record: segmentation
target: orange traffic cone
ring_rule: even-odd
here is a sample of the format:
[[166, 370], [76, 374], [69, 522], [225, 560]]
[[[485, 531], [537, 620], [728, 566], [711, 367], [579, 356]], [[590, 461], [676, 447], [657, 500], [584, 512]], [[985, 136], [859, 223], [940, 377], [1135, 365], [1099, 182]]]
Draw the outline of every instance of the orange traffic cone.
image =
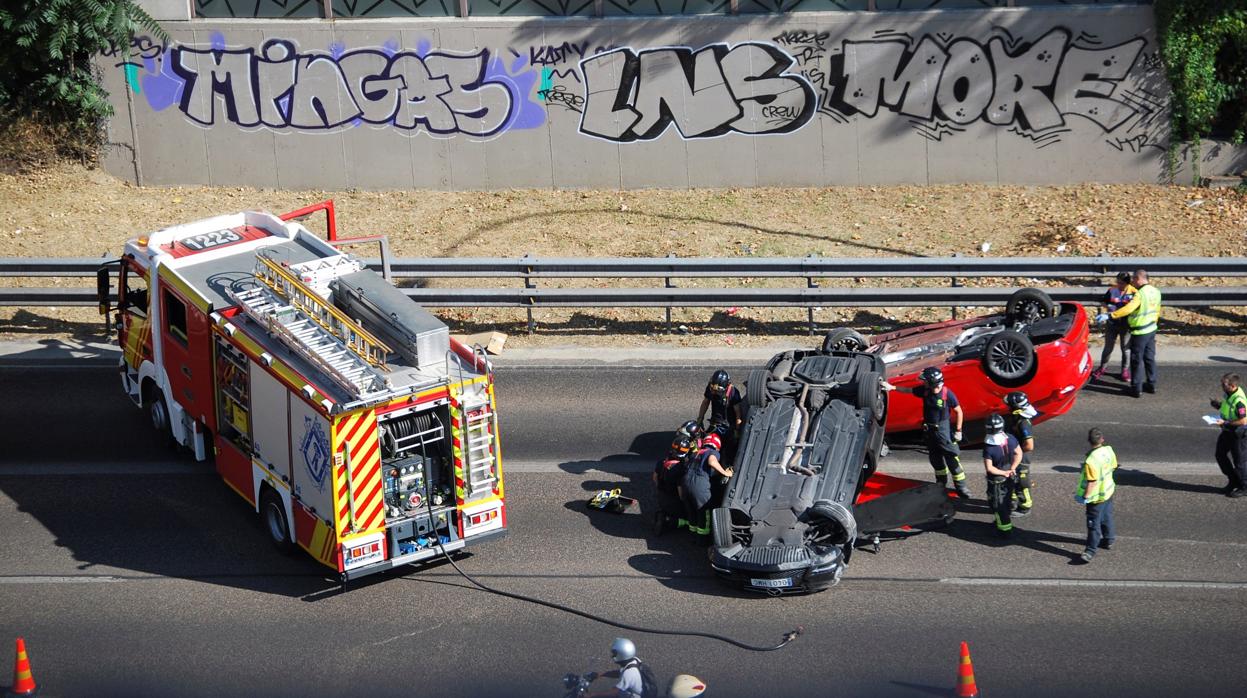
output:
[[33, 678], [23, 638], [19, 637], [16, 641], [16, 654], [13, 684], [10, 690], [10, 694], [16, 696], [34, 696], [37, 691], [37, 686]]
[[958, 670], [958, 680], [955, 695], [959, 698], [975, 698], [979, 696], [967, 643], [963, 641], [960, 647], [960, 658]]

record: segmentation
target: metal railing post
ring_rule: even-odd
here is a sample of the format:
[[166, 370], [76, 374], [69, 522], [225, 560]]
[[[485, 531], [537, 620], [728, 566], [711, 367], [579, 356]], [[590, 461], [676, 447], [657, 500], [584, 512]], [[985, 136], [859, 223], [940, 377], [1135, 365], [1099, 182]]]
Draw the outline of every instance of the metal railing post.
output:
[[[952, 276], [950, 284], [952, 288], [960, 288], [962, 285], [958, 277]], [[958, 319], [957, 306], [951, 306], [951, 319], [955, 320]], [[952, 255], [953, 258], [959, 258], [961, 253], [954, 252]]]
[[[672, 330], [672, 306], [668, 304], [665, 308], [666, 334], [671, 334]], [[674, 287], [671, 277], [664, 277], [664, 287], [669, 289]], [[666, 256], [670, 259], [676, 256], [674, 253], [670, 253]]]
[[[526, 310], [527, 318], [527, 330], [530, 335], [535, 334], [535, 322], [533, 312], [533, 300], [530, 295], [528, 301]], [[532, 280], [531, 275], [533, 272], [533, 268], [531, 264], [525, 264], [524, 269], [524, 279], [525, 289], [535, 289], [535, 284]], [[523, 259], [526, 261], [531, 259], [531, 254], [526, 253]]]

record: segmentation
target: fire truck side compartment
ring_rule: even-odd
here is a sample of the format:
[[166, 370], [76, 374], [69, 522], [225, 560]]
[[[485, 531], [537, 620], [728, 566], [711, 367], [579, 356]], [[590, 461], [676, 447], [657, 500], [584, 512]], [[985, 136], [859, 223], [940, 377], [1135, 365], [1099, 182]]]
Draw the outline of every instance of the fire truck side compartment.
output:
[[443, 363], [449, 348], [449, 329], [443, 322], [409, 298], [374, 272], [366, 270], [341, 276], [330, 284], [335, 304], [353, 318], [361, 320], [364, 328], [389, 344], [394, 351], [405, 358], [411, 365], [423, 370], [435, 363]]

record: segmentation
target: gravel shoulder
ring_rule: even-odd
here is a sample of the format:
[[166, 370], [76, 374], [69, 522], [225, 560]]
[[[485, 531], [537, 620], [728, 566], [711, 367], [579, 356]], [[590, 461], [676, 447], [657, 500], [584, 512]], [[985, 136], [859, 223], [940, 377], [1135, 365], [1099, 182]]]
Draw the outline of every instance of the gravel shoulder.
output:
[[[335, 198], [340, 229], [345, 235], [388, 234], [395, 256], [806, 256], [858, 256], [1181, 255], [1233, 256], [1247, 250], [1247, 192], [1149, 185], [1094, 185], [1038, 187], [980, 185], [651, 191], [358, 192], [282, 191], [232, 187], [136, 187], [96, 170], [62, 165], [26, 174], [0, 174], [0, 256], [96, 256], [116, 254], [126, 238], [177, 223], [250, 207], [283, 212], [326, 198]], [[447, 309], [438, 312], [459, 332], [496, 330], [509, 334], [508, 347], [580, 345], [749, 346], [779, 338], [806, 338], [805, 310], [688, 308], [672, 312], [674, 331], [668, 335], [662, 309], [534, 310], [539, 332], [528, 336], [523, 309]], [[99, 317], [89, 308], [0, 308], [0, 339], [73, 338], [87, 341], [100, 335]], [[1165, 332], [1184, 342], [1243, 341], [1244, 310], [1227, 307], [1166, 311]], [[869, 331], [948, 317], [948, 310], [827, 308], [815, 312], [819, 326], [846, 325]], [[787, 283], [771, 279], [679, 281], [679, 285], [767, 286]], [[0, 279], [4, 285], [89, 284], [90, 280]], [[911, 280], [841, 279], [824, 283], [911, 285]], [[579, 278], [561, 285], [608, 286], [621, 282]], [[1214, 279], [1165, 279], [1168, 285], [1219, 283]], [[986, 283], [1025, 284], [1025, 279], [1000, 279]], [[479, 279], [458, 284], [485, 285]]]

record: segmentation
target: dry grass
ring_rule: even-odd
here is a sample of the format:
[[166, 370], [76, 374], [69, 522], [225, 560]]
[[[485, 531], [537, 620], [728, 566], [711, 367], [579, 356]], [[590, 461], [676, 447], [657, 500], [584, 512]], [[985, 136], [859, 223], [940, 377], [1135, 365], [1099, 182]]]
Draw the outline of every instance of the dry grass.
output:
[[[93, 169], [62, 165], [20, 174], [0, 174], [0, 256], [96, 256], [116, 253], [126, 238], [179, 222], [252, 207], [282, 212], [331, 196], [336, 200], [340, 230], [347, 235], [387, 233], [398, 256], [730, 256], [893, 256], [1130, 255], [1240, 255], [1247, 245], [1247, 195], [1239, 191], [1137, 185], [864, 187], [824, 189], [754, 189], [616, 192], [517, 191], [458, 193], [424, 192], [297, 192], [219, 187], [133, 187]], [[603, 309], [579, 311], [537, 310], [538, 335], [513, 337], [509, 347], [539, 343], [662, 342], [677, 344], [748, 344], [762, 337], [805, 335], [806, 311], [770, 309], [676, 309], [672, 320], [689, 331], [665, 336], [662, 310]], [[90, 309], [0, 309], [0, 336], [96, 334], [100, 325]], [[1241, 309], [1167, 312], [1170, 332], [1223, 339], [1238, 338], [1244, 318]], [[947, 311], [927, 309], [879, 310], [829, 309], [817, 311], [819, 324], [847, 324], [868, 329], [947, 317]], [[451, 309], [441, 314], [459, 330], [497, 329], [522, 336], [526, 325], [523, 310]], [[562, 285], [608, 285], [608, 281], [580, 279]], [[741, 279], [739, 285], [777, 285], [785, 282]], [[719, 285], [731, 282], [688, 280], [679, 285]], [[31, 280], [11, 280], [8, 285], [35, 285]], [[1209, 281], [1164, 280], [1167, 285]]]

